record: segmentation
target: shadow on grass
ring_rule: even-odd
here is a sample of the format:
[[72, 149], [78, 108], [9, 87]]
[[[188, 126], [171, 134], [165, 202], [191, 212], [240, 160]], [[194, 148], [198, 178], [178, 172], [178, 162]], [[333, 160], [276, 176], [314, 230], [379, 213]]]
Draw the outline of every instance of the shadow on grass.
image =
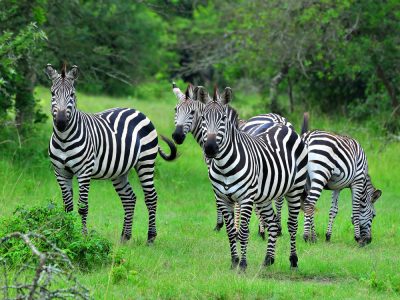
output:
[[346, 281], [347, 282], [351, 281], [355, 281], [358, 279], [350, 277], [336, 274], [318, 274], [302, 273], [301, 271], [295, 270], [291, 272], [287, 272], [267, 270], [262, 270], [262, 269], [258, 272], [257, 277], [264, 279], [270, 279], [280, 281], [288, 281], [305, 282], [309, 282], [323, 284], [332, 284]]

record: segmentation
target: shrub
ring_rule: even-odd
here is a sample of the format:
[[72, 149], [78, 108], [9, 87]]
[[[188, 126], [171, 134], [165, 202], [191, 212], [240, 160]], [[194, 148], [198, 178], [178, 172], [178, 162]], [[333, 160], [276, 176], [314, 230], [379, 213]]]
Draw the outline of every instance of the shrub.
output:
[[[111, 259], [112, 246], [111, 242], [94, 231], [92, 231], [85, 236], [81, 232], [81, 224], [76, 215], [69, 213], [65, 213], [62, 208], [51, 203], [47, 207], [37, 206], [30, 208], [22, 207], [18, 207], [15, 211], [12, 216], [6, 217], [0, 221], [0, 237], [12, 232], [18, 231], [22, 233], [33, 232], [44, 236], [64, 252], [79, 269], [86, 271], [110, 263]], [[7, 241], [0, 246], [0, 256], [7, 259], [7, 265], [13, 266], [17, 266], [26, 261], [31, 257], [31, 251], [19, 240], [14, 240]], [[40, 240], [36, 240], [35, 243], [40, 251], [45, 252], [49, 250], [49, 245]]]

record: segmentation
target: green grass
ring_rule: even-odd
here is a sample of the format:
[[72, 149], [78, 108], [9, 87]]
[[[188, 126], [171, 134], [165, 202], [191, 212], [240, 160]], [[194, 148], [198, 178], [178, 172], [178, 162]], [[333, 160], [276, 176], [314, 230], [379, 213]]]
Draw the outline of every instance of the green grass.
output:
[[[199, 148], [190, 135], [179, 149], [180, 155], [177, 161], [169, 163], [157, 158], [156, 187], [159, 195], [157, 221], [158, 236], [153, 246], [146, 246], [147, 228], [147, 212], [136, 176], [133, 171], [130, 177], [138, 198], [134, 218], [133, 239], [122, 246], [119, 242], [123, 219], [122, 206], [110, 182], [106, 181], [93, 181], [90, 188], [88, 227], [94, 229], [113, 241], [114, 247], [123, 249], [133, 275], [129, 279], [114, 283], [112, 279], [113, 265], [88, 273], [77, 273], [81, 283], [88, 287], [95, 299], [190, 299], [308, 299], [313, 298], [336, 299], [387, 299], [400, 297], [400, 218], [399, 185], [400, 143], [388, 143], [375, 133], [380, 131], [370, 126], [365, 127], [342, 118], [330, 118], [311, 111], [311, 128], [321, 128], [348, 134], [358, 139], [364, 147], [369, 160], [370, 173], [375, 186], [383, 191], [383, 195], [376, 205], [377, 216], [373, 223], [373, 242], [364, 248], [359, 248], [353, 238], [353, 230], [350, 219], [351, 211], [350, 191], [341, 193], [339, 204], [339, 213], [334, 226], [331, 243], [324, 242], [330, 203], [330, 192], [324, 192], [317, 205], [316, 226], [319, 239], [315, 245], [305, 244], [302, 239], [303, 215], [299, 218], [298, 245], [299, 269], [296, 273], [289, 270], [289, 239], [284, 222], [284, 236], [277, 242], [276, 263], [268, 269], [261, 267], [267, 244], [257, 236], [257, 222], [254, 216], [251, 222], [251, 231], [248, 249], [248, 269], [245, 275], [230, 270], [230, 255], [228, 241], [225, 231], [217, 233], [212, 230], [216, 220], [215, 204], [205, 165]], [[3, 138], [10, 141], [0, 144], [0, 210], [2, 216], [10, 215], [18, 205], [45, 205], [51, 200], [61, 203], [61, 194], [53, 174], [47, 154], [47, 146], [51, 131], [51, 123], [49, 119], [46, 124], [40, 125], [33, 136], [23, 142], [20, 150], [12, 128], [4, 129]], [[144, 88], [138, 95], [147, 97], [139, 99], [134, 97], [121, 99], [84, 95], [78, 92], [78, 106], [82, 111], [95, 112], [112, 107], [133, 107], [145, 113], [154, 123], [159, 134], [170, 136], [173, 130], [173, 120], [175, 100], [169, 85], [165, 85], [164, 92], [151, 92], [149, 96]], [[259, 97], [239, 95], [240, 102], [233, 104], [247, 117], [256, 112], [260, 113]], [[49, 89], [38, 88], [37, 92], [45, 111], [49, 112]], [[300, 111], [288, 118], [299, 128], [302, 116]], [[285, 223], [287, 212], [286, 204], [282, 210]]]

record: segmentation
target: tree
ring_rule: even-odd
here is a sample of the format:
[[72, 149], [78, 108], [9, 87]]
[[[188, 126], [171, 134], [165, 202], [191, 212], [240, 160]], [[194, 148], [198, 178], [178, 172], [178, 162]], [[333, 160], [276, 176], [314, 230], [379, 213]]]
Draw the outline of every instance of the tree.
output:
[[[0, 67], [1, 71], [0, 80], [0, 101], [3, 117], [10, 108], [14, 108], [15, 112], [15, 119], [17, 126], [32, 123], [35, 119], [35, 100], [33, 94], [33, 89], [36, 82], [36, 67], [35, 60], [41, 51], [46, 37], [43, 31], [38, 28], [37, 24], [43, 23], [44, 19], [44, 12], [43, 7], [47, 1], [38, 0], [36, 1], [4, 1], [0, 16], [0, 31], [2, 35], [0, 38]], [[15, 103], [13, 106], [13, 99]]]

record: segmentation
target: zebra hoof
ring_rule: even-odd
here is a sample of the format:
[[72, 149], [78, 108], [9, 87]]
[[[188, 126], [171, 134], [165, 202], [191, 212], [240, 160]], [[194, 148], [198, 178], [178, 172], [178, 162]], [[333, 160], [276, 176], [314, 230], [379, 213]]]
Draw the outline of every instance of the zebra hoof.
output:
[[148, 233], [148, 235], [147, 244], [149, 245], [153, 244], [156, 238], [157, 234], [155, 233]]
[[358, 243], [360, 243], [362, 240], [360, 236], [354, 236], [355, 241]]
[[316, 237], [314, 236], [307, 235], [303, 235], [303, 238], [306, 243], [308, 242], [309, 243], [316, 243]]
[[263, 232], [259, 231], [258, 234], [264, 241], [265, 239], [265, 231]]
[[235, 257], [231, 259], [231, 269], [236, 269], [239, 264], [239, 257]]
[[247, 261], [245, 260], [241, 260], [239, 264], [239, 268], [240, 272], [245, 273], [245, 272], [247, 268]]
[[291, 255], [289, 259], [290, 261], [290, 266], [292, 270], [297, 270], [298, 268], [298, 259], [297, 255]]
[[131, 234], [127, 234], [123, 233], [122, 232], [120, 240], [122, 244], [123, 243], [126, 242], [131, 239]]
[[65, 212], [68, 213], [73, 211], [73, 206], [72, 205], [70, 206], [66, 206], [64, 209]]
[[214, 229], [214, 231], [215, 231], [219, 232], [222, 228], [223, 227], [223, 223], [217, 223]]
[[280, 227], [277, 232], [277, 236], [282, 236], [282, 230]]
[[325, 238], [326, 236], [326, 242], [330, 242], [331, 238], [331, 234], [327, 233], [326, 232]]
[[271, 258], [273, 257], [267, 255], [265, 258], [263, 265], [266, 266], [272, 266], [270, 265], [274, 264], [274, 258]]

